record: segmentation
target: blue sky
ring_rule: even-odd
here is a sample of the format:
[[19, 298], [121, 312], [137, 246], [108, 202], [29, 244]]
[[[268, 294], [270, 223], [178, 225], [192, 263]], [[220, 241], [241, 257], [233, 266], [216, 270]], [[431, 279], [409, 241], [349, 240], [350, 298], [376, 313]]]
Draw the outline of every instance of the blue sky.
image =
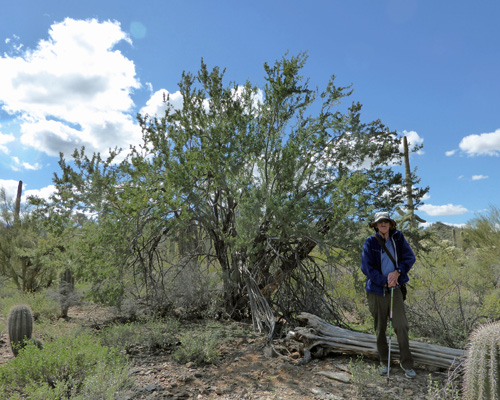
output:
[[45, 196], [51, 191], [53, 173], [58, 171], [58, 152], [69, 153], [83, 145], [90, 150], [105, 153], [108, 148], [137, 142], [141, 136], [135, 118], [137, 112], [160, 113], [162, 92], [169, 92], [175, 101], [182, 70], [197, 72], [202, 57], [208, 65], [226, 68], [228, 82], [263, 84], [265, 62], [273, 63], [288, 51], [292, 54], [307, 51], [309, 56], [304, 72], [314, 86], [323, 87], [333, 73], [339, 85], [354, 85], [351, 99], [363, 103], [363, 121], [378, 119], [416, 144], [423, 144], [423, 150], [410, 158], [411, 167], [417, 167], [422, 186], [430, 186], [429, 194], [418, 214], [429, 222], [464, 224], [490, 207], [500, 205], [500, 23], [500, 5], [498, 1], [372, 0], [284, 1], [186, 0], [128, 1], [20, 0], [3, 4], [0, 23], [0, 184], [14, 197], [19, 179], [25, 183], [24, 193]]

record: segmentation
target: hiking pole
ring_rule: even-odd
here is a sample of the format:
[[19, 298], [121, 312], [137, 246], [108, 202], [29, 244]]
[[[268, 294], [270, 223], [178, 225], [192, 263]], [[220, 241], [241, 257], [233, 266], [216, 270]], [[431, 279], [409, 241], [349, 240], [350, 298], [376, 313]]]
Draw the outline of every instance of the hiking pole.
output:
[[390, 308], [389, 321], [389, 329], [388, 350], [388, 355], [387, 376], [387, 382], [389, 385], [390, 373], [391, 351], [391, 341], [392, 337], [391, 334], [392, 324], [393, 304], [393, 299], [394, 287], [392, 287], [391, 290]]

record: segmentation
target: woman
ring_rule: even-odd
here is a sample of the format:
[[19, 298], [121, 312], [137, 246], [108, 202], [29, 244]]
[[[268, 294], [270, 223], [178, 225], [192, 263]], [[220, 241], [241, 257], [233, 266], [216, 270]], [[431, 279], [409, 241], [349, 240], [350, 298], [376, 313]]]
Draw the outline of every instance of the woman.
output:
[[363, 246], [361, 269], [366, 277], [365, 291], [366, 289], [369, 308], [374, 320], [377, 348], [381, 364], [379, 371], [381, 375], [388, 375], [388, 347], [386, 333], [387, 322], [390, 311], [391, 295], [390, 291], [393, 290], [393, 315], [392, 324], [397, 337], [400, 351], [400, 364], [408, 378], [415, 378], [414, 361], [409, 347], [408, 328], [404, 304], [402, 288], [409, 280], [408, 273], [415, 262], [415, 255], [401, 231], [396, 230], [396, 224], [387, 212], [378, 212], [370, 225], [376, 230], [376, 235], [367, 238]]

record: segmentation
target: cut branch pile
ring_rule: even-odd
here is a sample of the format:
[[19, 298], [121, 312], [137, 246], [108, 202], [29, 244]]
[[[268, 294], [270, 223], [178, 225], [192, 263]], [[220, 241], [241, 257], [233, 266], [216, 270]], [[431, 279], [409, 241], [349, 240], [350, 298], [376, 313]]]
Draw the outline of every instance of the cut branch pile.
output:
[[[304, 350], [304, 358], [301, 362], [309, 362], [313, 355], [322, 355], [331, 352], [337, 352], [351, 354], [361, 354], [370, 358], [378, 358], [375, 336], [369, 334], [352, 331], [331, 325], [315, 315], [307, 313], [301, 313], [297, 319], [306, 323], [306, 327], [298, 327], [288, 333], [287, 339], [296, 341], [302, 343]], [[410, 341], [410, 348], [416, 363], [443, 368], [448, 368], [456, 366], [465, 359], [466, 354], [465, 350], [456, 349], [414, 341]], [[399, 359], [399, 350], [396, 338], [391, 343], [391, 358]]]

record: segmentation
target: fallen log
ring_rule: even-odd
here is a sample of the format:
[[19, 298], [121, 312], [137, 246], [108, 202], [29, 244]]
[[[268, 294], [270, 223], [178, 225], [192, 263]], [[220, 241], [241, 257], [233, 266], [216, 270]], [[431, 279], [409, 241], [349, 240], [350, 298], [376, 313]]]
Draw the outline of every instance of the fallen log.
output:
[[[374, 335], [352, 331], [331, 325], [315, 315], [308, 313], [301, 313], [297, 319], [306, 323], [306, 327], [298, 327], [288, 333], [287, 339], [299, 342], [303, 345], [304, 355], [302, 362], [309, 362], [313, 354], [324, 354], [330, 352], [338, 352], [350, 354], [360, 354], [372, 358], [378, 358], [376, 346], [376, 340]], [[456, 366], [465, 359], [466, 354], [465, 350], [456, 349], [420, 342], [410, 340], [410, 348], [416, 363], [442, 368], [448, 368]], [[391, 358], [399, 359], [399, 351], [397, 340], [393, 340], [391, 344]]]

